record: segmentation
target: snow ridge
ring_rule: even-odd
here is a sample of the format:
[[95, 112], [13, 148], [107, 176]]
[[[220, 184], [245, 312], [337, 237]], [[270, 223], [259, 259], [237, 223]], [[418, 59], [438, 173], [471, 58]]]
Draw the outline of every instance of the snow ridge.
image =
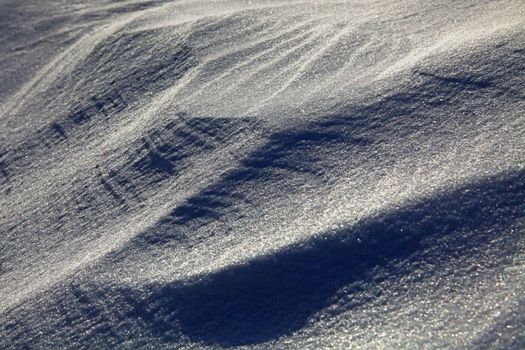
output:
[[25, 1], [0, 3], [1, 38], [7, 45], [1, 49], [0, 72], [6, 83], [0, 90], [0, 347], [5, 348], [357, 348], [523, 348], [525, 220], [525, 54], [524, 9], [520, 1], [379, 1], [138, 1]]

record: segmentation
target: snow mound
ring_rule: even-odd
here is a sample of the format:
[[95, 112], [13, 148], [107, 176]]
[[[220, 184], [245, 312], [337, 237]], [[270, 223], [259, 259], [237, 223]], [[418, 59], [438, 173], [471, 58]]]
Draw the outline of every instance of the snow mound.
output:
[[524, 347], [525, 171], [525, 9], [520, 1], [377, 1], [364, 3], [353, 1], [92, 1], [25, 0], [0, 3], [1, 73], [4, 83], [0, 90], [0, 347], [5, 348], [412, 348], [483, 348], [518, 349]]

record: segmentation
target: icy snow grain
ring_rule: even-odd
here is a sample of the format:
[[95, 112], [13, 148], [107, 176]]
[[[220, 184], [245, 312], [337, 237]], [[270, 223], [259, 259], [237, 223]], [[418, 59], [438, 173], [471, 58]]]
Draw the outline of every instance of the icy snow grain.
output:
[[0, 276], [0, 348], [102, 348], [409, 349], [520, 349], [525, 347], [525, 9], [522, 1], [300, 1], [209, 1], [9, 0], [0, 2]]

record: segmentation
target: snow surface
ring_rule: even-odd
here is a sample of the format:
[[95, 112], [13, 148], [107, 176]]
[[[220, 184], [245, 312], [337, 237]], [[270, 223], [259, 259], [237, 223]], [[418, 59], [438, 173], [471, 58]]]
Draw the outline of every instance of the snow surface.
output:
[[223, 1], [63, 0], [2, 0], [0, 8], [0, 349], [157, 348], [386, 349], [525, 349], [525, 6], [522, 0]]

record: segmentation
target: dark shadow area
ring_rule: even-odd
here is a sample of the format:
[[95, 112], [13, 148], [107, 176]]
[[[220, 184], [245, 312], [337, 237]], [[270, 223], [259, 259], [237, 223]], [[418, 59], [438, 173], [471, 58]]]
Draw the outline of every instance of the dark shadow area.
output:
[[398, 210], [366, 220], [349, 229], [319, 237], [300, 245], [289, 247], [283, 251], [211, 274], [185, 284], [151, 285], [148, 297], [135, 296], [133, 291], [124, 291], [133, 307], [131, 316], [141, 318], [152, 333], [163, 341], [169, 342], [178, 329], [192, 340], [226, 347], [265, 342], [300, 329], [310, 317], [327, 306], [339, 289], [354, 283], [358, 285], [374, 280], [375, 271], [387, 272], [387, 277], [397, 279], [411, 272], [399, 266], [410, 268], [412, 262], [428, 262], [435, 266], [476, 254], [489, 244], [501, 244], [501, 259], [509, 258], [520, 249], [519, 232], [505, 229], [525, 217], [525, 170], [502, 177], [489, 179], [423, 200]]
[[[208, 118], [204, 117], [188, 118], [183, 112], [172, 116], [169, 120], [150, 129], [139, 139], [130, 146], [125, 161], [106, 172], [100, 172], [96, 175], [101, 184], [100, 191], [94, 194], [95, 200], [108, 197], [112, 199], [114, 203], [127, 207], [142, 202], [141, 191], [153, 185], [157, 186], [166, 181], [174, 181], [191, 165], [194, 158], [208, 153], [212, 154], [238, 139], [240, 135], [249, 131], [255, 120], [248, 118]], [[203, 208], [194, 208], [199, 211]], [[189, 201], [187, 205], [193, 205]]]
[[446, 84], [455, 84], [461, 86], [468, 86], [477, 89], [482, 89], [491, 87], [494, 84], [490, 81], [468, 76], [461, 77], [447, 76], [441, 76], [436, 74], [425, 72], [418, 72], [421, 76], [433, 78]]
[[[329, 165], [324, 155], [328, 152], [344, 149], [357, 148], [364, 150], [371, 146], [373, 142], [358, 134], [366, 128], [366, 116], [360, 117], [323, 119], [298, 128], [293, 128], [269, 135], [266, 143], [248, 156], [237, 168], [225, 174], [219, 181], [196, 195], [189, 198], [180, 206], [175, 209], [155, 227], [133, 240], [140, 245], [147, 244], [163, 244], [179, 237], [175, 226], [189, 224], [199, 225], [215, 220], [232, 211], [237, 204], [250, 201], [243, 188], [258, 187], [267, 185], [274, 186], [282, 179], [289, 181], [302, 176], [320, 182]], [[172, 139], [182, 140], [181, 146], [176, 149], [167, 144], [158, 143], [156, 149], [164, 161], [153, 162], [149, 157], [141, 157], [134, 166], [138, 167], [143, 173], [154, 173], [157, 168], [168, 169], [167, 161], [175, 167], [182, 163], [188, 152], [202, 152], [228, 143], [228, 137], [232, 134], [253, 132], [256, 128], [263, 131], [264, 126], [255, 119], [240, 118], [186, 118], [184, 128], [175, 129]], [[285, 190], [287, 194], [291, 194], [296, 190], [292, 185], [288, 184]], [[167, 165], [161, 168], [159, 164]], [[150, 144], [145, 142], [150, 149]], [[200, 139], [195, 138], [200, 135]]]
[[[138, 291], [134, 288], [103, 291], [86, 300], [90, 293], [80, 291], [76, 297], [82, 306], [69, 303], [67, 296], [58, 300], [57, 323], [49, 330], [50, 335], [79, 321], [86, 322], [73, 330], [89, 346], [97, 336], [104, 344], [118, 332], [127, 333], [118, 340], [138, 335], [128, 331], [135, 325], [144, 326], [143, 331], [167, 343], [179, 338], [181, 334], [196, 342], [227, 347], [269, 341], [302, 328], [309, 319], [332, 303], [342, 288], [349, 287], [349, 295], [358, 295], [367, 284], [378, 283], [378, 272], [397, 281], [411, 272], [412, 263], [439, 265], [481, 254], [498, 244], [498, 259], [510, 258], [523, 247], [523, 233], [505, 229], [525, 218], [525, 170], [492, 178], [451, 190], [368, 219], [339, 232], [331, 232], [298, 245], [183, 283], [151, 284]], [[130, 243], [143, 250], [150, 244], [163, 244], [179, 238], [178, 225], [190, 225], [197, 221], [214, 222], [241, 201], [249, 201], [243, 190], [258, 186], [254, 200], [267, 200], [259, 195], [289, 195], [294, 193], [295, 178], [321, 179], [340, 151], [350, 150], [341, 157], [366, 155], [373, 146], [422, 131], [440, 133], [440, 123], [457, 122], [457, 127], [467, 128], [480, 107], [493, 97], [506, 94], [515, 99], [524, 98], [510, 88], [506, 79], [522, 68], [513, 68], [524, 51], [516, 51], [514, 59], [494, 55], [499, 72], [472, 63], [473, 71], [491, 72], [484, 77], [464, 78], [445, 72], [416, 74], [422, 81], [388, 96], [380, 97], [370, 105], [349, 108], [336, 114], [269, 133], [266, 144], [247, 156], [237, 168], [172, 211], [171, 215]], [[145, 52], [129, 49], [132, 41], [156, 42], [157, 31], [114, 37], [87, 58], [89, 66], [97, 67], [97, 77], [102, 79], [121, 68], [121, 79], [106, 80], [94, 96], [90, 91], [68, 113], [22, 145], [13, 145], [0, 158], [0, 176], [8, 177], [15, 162], [24, 159], [48, 137], [51, 146], [72, 137], [76, 129], [110, 118], [148, 92], [157, 93], [184, 74], [195, 59], [190, 48], [183, 46], [157, 56], [161, 58], [147, 66], [133, 65], [134, 59]], [[165, 125], [158, 125], [135, 144], [126, 163], [120, 167], [99, 173], [97, 180], [98, 188], [119, 203], [142, 189], [168, 179], [174, 180], [194, 154], [220, 149], [234, 137], [247, 134], [252, 127], [259, 127], [253, 120], [229, 118], [195, 118], [179, 116]], [[98, 190], [86, 190], [79, 187], [79, 193], [91, 197], [76, 208], [106, 208], [95, 201], [103, 197]], [[21, 337], [31, 333], [38, 340], [38, 329], [46, 326], [21, 319]], [[357, 301], [345, 306], [348, 311], [371, 300], [356, 297]], [[387, 165], [388, 158], [373, 164], [379, 168]], [[125, 68], [109, 64], [114, 61], [124, 63]], [[107, 320], [99, 321], [102, 313], [107, 313]], [[496, 110], [512, 98], [495, 105]], [[79, 335], [81, 327], [89, 331]], [[462, 107], [465, 113], [456, 113]], [[123, 60], [115, 59], [127, 54]]]
[[226, 146], [238, 134], [246, 133], [255, 123], [253, 119], [247, 118], [209, 118], [203, 117], [189, 118], [183, 113], [175, 114], [172, 119], [163, 125], [149, 130], [136, 144], [136, 150], [129, 155], [129, 161], [120, 171], [137, 173], [133, 178], [142, 178], [146, 181], [154, 183], [178, 174], [186, 166], [186, 162], [194, 156], [214, 151], [221, 147]]
[[157, 173], [166, 173], [169, 175], [173, 175], [175, 171], [174, 170], [174, 165], [166, 159], [159, 154], [159, 153], [154, 151], [150, 151], [145, 157], [137, 162], [137, 168], [145, 172], [151, 171]]
[[[317, 181], [323, 181], [323, 176], [333, 168], [333, 157], [351, 156], [353, 161], [360, 159], [368, 162], [368, 153], [380, 144], [388, 144], [395, 140], [405, 139], [423, 130], [430, 134], [443, 132], [441, 125], [451, 121], [464, 128], [476, 127], [477, 116], [472, 113], [478, 103], [484, 106], [486, 99], [492, 97], [495, 91], [501, 93], [505, 90], [500, 81], [494, 81], [492, 76], [468, 76], [460, 77], [453, 74], [443, 76], [430, 72], [414, 71], [415, 75], [422, 79], [415, 86], [384, 97], [378, 101], [367, 105], [342, 110], [339, 114], [325, 116], [269, 134], [266, 143], [245, 158], [238, 168], [225, 174], [221, 180], [186, 201], [153, 229], [138, 237], [133, 242], [144, 240], [145, 244], [163, 244], [180, 238], [176, 226], [191, 223], [199, 226], [220, 218], [241, 201], [250, 201], [243, 188], [261, 188], [267, 183], [274, 188], [269, 190], [292, 195], [302, 183], [309, 181], [314, 187]], [[203, 125], [204, 118], [186, 117], [186, 122], [199, 125], [199, 132], [213, 133], [222, 129], [221, 125], [210, 121]], [[173, 163], [183, 158], [173, 156], [189, 148], [183, 147], [173, 151], [168, 144], [158, 147], [167, 154], [166, 159]], [[192, 134], [180, 130], [175, 136], [189, 140], [190, 146], [199, 145], [192, 138]], [[399, 144], [395, 147], [406, 147], [403, 153], [409, 155], [417, 146]], [[501, 66], [510, 66], [514, 61], [501, 60]], [[252, 123], [249, 128], [262, 128], [257, 123]], [[276, 185], [282, 180], [284, 188]], [[465, 107], [463, 114], [456, 112]], [[389, 154], [383, 157], [388, 163]], [[202, 145], [203, 149], [209, 146]]]
[[0, 174], [2, 177], [2, 183], [6, 183], [7, 182], [9, 177], [9, 173], [7, 170], [7, 165], [3, 159], [7, 152], [1, 152], [0, 150]]

